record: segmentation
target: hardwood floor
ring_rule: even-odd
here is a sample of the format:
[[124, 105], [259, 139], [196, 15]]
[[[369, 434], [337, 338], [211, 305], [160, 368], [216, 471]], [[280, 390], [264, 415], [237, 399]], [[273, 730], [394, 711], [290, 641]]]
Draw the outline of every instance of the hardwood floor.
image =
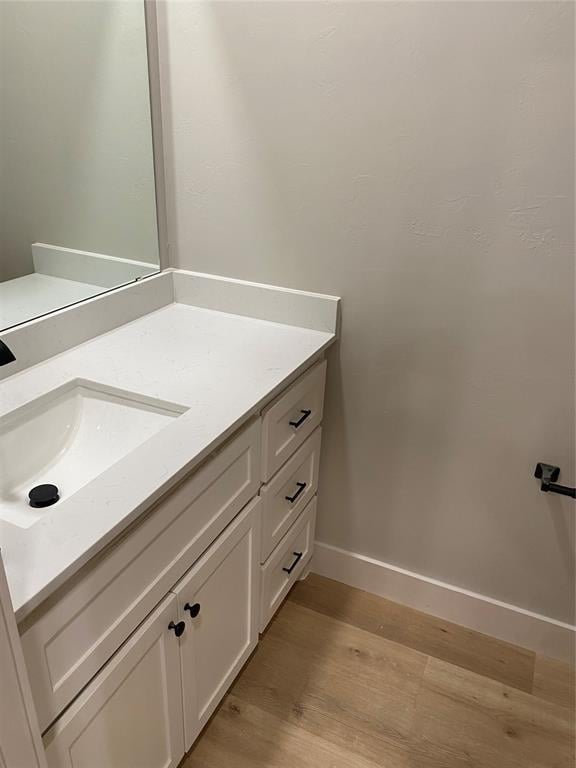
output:
[[305, 582], [298, 583], [264, 635], [259, 646], [183, 764], [183, 768], [574, 768], [574, 672], [570, 666], [312, 574]]

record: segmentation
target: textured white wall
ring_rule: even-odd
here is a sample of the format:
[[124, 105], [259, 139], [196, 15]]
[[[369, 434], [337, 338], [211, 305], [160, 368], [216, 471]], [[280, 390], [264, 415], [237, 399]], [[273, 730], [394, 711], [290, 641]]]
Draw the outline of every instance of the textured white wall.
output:
[[143, 3], [138, 0], [75, 1], [55, 0], [0, 1], [0, 281], [33, 271], [30, 246], [34, 241], [128, 258], [158, 262], [154, 186]]
[[170, 103], [168, 140], [174, 264], [182, 267], [343, 296], [343, 335], [340, 351], [331, 356], [320, 497], [319, 539], [566, 621], [574, 621], [574, 503], [540, 493], [532, 472], [537, 459], [560, 463], [566, 482], [574, 483], [574, 269], [573, 254], [574, 84], [573, 5], [553, 2], [170, 2], [167, 7], [167, 39], [163, 42], [165, 96]]

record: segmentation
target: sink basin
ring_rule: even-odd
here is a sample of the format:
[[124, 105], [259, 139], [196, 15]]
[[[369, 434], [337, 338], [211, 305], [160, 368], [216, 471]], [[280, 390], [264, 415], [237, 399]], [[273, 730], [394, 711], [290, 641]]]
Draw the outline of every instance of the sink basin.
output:
[[[0, 419], [0, 519], [27, 528], [168, 424], [186, 410], [182, 406], [84, 380], [75, 379], [8, 414]], [[28, 492], [42, 483], [56, 485], [61, 499], [53, 506], [38, 509], [28, 506]]]

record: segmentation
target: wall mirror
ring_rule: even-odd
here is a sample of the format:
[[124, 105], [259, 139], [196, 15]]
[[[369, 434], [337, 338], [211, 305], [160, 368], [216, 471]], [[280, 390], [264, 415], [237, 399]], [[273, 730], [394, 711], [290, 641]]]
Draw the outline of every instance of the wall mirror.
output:
[[160, 270], [145, 5], [141, 0], [0, 0], [0, 331]]

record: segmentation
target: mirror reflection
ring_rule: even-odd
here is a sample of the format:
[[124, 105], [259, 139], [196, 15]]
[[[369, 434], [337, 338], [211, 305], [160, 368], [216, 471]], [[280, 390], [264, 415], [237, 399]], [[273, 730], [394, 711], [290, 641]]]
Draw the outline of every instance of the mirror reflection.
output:
[[144, 2], [120, 0], [0, 0], [0, 330], [158, 271], [159, 263]]

